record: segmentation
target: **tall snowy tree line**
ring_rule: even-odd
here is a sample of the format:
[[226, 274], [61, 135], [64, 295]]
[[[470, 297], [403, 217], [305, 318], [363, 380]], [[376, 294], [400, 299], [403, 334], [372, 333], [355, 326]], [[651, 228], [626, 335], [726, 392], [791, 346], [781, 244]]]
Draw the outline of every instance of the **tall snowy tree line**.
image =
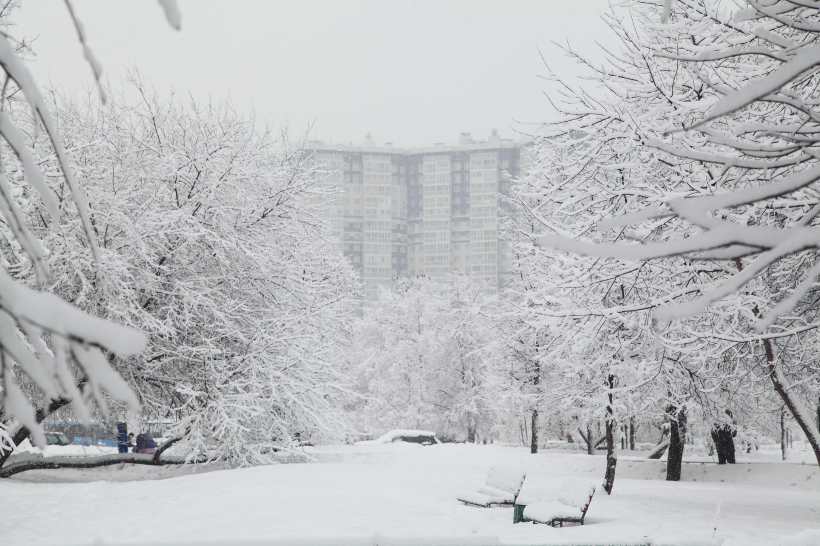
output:
[[602, 63], [593, 63], [567, 49], [588, 71], [580, 83], [549, 73], [550, 97], [559, 115], [532, 128], [534, 161], [514, 192], [518, 213], [510, 222], [508, 233], [516, 242], [514, 276], [489, 327], [500, 336], [498, 366], [491, 374], [495, 395], [486, 399], [495, 409], [482, 423], [487, 431], [505, 432], [508, 440], [529, 414], [534, 432], [552, 414], [571, 415], [573, 428], [591, 451], [603, 443], [613, 452], [616, 434], [627, 435], [636, 425], [665, 422], [669, 455], [668, 479], [679, 480], [685, 439], [694, 432], [708, 437], [712, 427], [739, 420], [742, 440], [752, 445], [762, 433], [776, 434], [783, 411], [802, 430], [820, 461], [817, 421], [820, 386], [816, 306], [817, 255], [813, 223], [818, 212], [815, 144], [817, 55], [814, 45], [820, 26], [820, 6], [805, 2], [773, 1], [731, 5], [721, 1], [632, 1], [608, 14], [608, 22], [621, 41]]
[[[674, 2], [636, 1], [611, 14], [608, 21], [622, 43], [600, 66], [575, 55], [588, 68], [588, 81], [576, 86], [551, 73], [548, 78], [557, 83], [552, 97], [560, 116], [533, 130], [537, 161], [521, 190], [522, 230], [539, 248], [521, 247], [520, 259], [533, 284], [531, 322], [543, 323], [557, 342], [550, 360], [589, 372], [598, 369], [599, 415], [618, 424], [642, 408], [632, 404], [634, 394], [668, 416], [671, 427], [670, 459], [680, 460], [682, 445], [677, 437], [696, 411], [705, 423], [721, 421], [730, 412], [748, 423], [771, 424], [784, 407], [805, 434], [820, 462], [816, 409], [818, 390], [815, 227], [817, 206], [815, 134], [817, 61], [815, 38], [820, 27], [819, 6], [807, 2], [767, 1], [738, 6], [720, 2], [679, 0]], [[578, 359], [578, 345], [565, 346], [574, 335], [589, 342], [590, 352]], [[670, 468], [669, 480], [680, 476], [678, 470]]]
[[351, 312], [357, 292], [355, 274], [337, 252], [318, 211], [337, 189], [320, 189], [325, 167], [312, 163], [302, 143], [275, 136], [226, 104], [198, 104], [160, 97], [135, 76], [131, 101], [112, 89], [106, 102], [40, 94], [7, 37], [0, 55], [8, 79], [0, 123], [3, 142], [0, 199], [3, 269], [0, 289], [3, 414], [0, 429], [4, 455], [30, 433], [42, 443], [37, 423], [56, 410], [82, 418], [140, 412], [174, 421], [174, 449], [189, 461], [225, 460], [237, 465], [268, 463], [300, 455], [297, 443], [343, 441], [391, 428], [434, 428], [441, 436], [470, 441], [520, 441], [536, 451], [550, 435], [580, 439], [590, 453], [600, 446], [609, 450], [608, 490], [614, 477], [616, 438], [655, 426], [669, 452], [668, 480], [679, 479], [685, 439], [735, 417], [748, 437], [773, 429], [785, 409], [820, 457], [815, 412], [820, 389], [816, 305], [818, 189], [816, 88], [820, 7], [803, 1], [767, 0], [737, 6], [713, 0], [635, 0], [613, 10], [607, 18], [621, 45], [596, 64], [567, 49], [588, 71], [580, 82], [548, 74], [554, 119], [528, 127], [534, 159], [514, 189], [506, 232], [513, 246], [513, 278], [499, 296], [470, 277], [402, 280], [356, 320]]
[[[548, 73], [549, 97], [559, 115], [529, 129], [535, 158], [514, 192], [518, 213], [510, 222], [508, 234], [515, 242], [514, 279], [499, 303], [493, 326], [502, 340], [495, 377], [497, 411], [486, 427], [513, 432], [516, 413], [529, 414], [536, 425], [551, 414], [571, 415], [574, 429], [591, 450], [603, 443], [612, 453], [617, 432], [642, 424], [665, 422], [669, 437], [669, 479], [678, 479], [686, 434], [708, 434], [712, 427], [738, 419], [750, 443], [759, 433], [776, 431], [783, 410], [803, 432], [820, 460], [817, 429], [818, 375], [815, 292], [816, 254], [813, 223], [820, 209], [814, 184], [817, 54], [814, 45], [820, 6], [805, 2], [771, 1], [735, 5], [720, 1], [630, 1], [608, 14], [608, 22], [621, 41], [617, 50], [605, 51], [604, 63], [591, 62], [567, 49], [588, 71], [579, 82]], [[515, 400], [514, 410], [499, 403]]]

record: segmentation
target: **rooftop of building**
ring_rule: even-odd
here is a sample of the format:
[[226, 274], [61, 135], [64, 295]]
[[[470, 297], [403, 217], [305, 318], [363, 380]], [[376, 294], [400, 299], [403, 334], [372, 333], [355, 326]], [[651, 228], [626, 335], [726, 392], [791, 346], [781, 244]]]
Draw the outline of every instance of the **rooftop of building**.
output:
[[476, 141], [469, 131], [462, 132], [457, 143], [444, 143], [424, 144], [419, 146], [403, 147], [394, 146], [392, 142], [376, 143], [369, 133], [365, 138], [360, 144], [326, 142], [317, 140], [309, 141], [307, 147], [312, 150], [357, 153], [368, 153], [408, 155], [489, 150], [519, 148], [528, 143], [526, 139], [516, 140], [500, 137], [494, 128], [489, 138]]

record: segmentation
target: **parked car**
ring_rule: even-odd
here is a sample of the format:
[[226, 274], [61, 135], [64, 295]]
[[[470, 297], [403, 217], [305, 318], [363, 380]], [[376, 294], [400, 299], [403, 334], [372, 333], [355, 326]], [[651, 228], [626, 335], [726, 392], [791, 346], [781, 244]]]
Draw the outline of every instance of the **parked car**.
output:
[[42, 423], [46, 432], [61, 433], [75, 445], [106, 447], [117, 447], [116, 436], [116, 431], [111, 424], [91, 421], [90, 426], [86, 426], [85, 424], [78, 421], [51, 421]]
[[442, 443], [436, 438], [436, 432], [420, 430], [391, 430], [375, 440], [356, 442], [356, 444], [385, 444], [400, 441], [412, 443], [417, 443], [423, 445], [432, 445]]
[[64, 433], [60, 432], [45, 432], [47, 445], [65, 446], [73, 444]]

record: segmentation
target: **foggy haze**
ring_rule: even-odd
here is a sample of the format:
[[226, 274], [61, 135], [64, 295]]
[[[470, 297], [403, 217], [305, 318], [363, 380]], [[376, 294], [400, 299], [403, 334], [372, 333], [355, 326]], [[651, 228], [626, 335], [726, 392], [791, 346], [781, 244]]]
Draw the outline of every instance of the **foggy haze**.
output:
[[820, 546], [820, 65], [820, 0], [178, 0], [3, 0], [0, 4], [0, 437], [0, 544], [372, 546], [582, 546]]
[[[314, 122], [314, 136], [325, 141], [360, 143], [369, 132], [379, 145], [387, 141], [406, 146], [454, 141], [461, 131], [470, 130], [476, 139], [486, 138], [494, 127], [505, 138], [515, 137], [516, 120], [540, 119], [551, 115], [550, 105], [542, 93], [547, 84], [536, 76], [546, 72], [540, 53], [560, 74], [575, 73], [575, 65], [551, 42], [569, 42], [582, 53], [600, 57], [593, 40], [614, 41], [612, 34], [599, 18], [609, 4], [604, 0], [558, 1], [415, 1], [199, 2], [179, 1], [183, 32], [174, 32], [165, 22], [157, 3], [88, 1], [78, 0], [72, 5], [84, 25], [89, 45], [103, 66], [104, 78], [118, 83], [126, 69], [137, 67], [145, 79], [163, 91], [191, 94], [199, 100], [231, 98], [242, 111], [254, 108], [259, 117], [276, 126], [287, 123], [295, 135]], [[38, 37], [33, 46], [38, 58], [29, 65], [40, 83], [57, 82], [66, 90], [75, 91], [91, 86], [91, 71], [84, 64], [81, 49], [63, 1], [25, 2], [11, 31], [16, 39]]]

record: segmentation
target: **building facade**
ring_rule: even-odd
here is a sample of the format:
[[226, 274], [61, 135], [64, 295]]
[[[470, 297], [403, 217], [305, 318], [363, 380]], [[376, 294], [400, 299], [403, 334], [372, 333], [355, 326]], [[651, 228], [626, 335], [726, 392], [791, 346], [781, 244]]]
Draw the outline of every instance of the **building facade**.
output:
[[397, 279], [409, 276], [445, 277], [452, 272], [464, 272], [484, 280], [491, 291], [496, 292], [502, 287], [508, 274], [507, 248], [499, 233], [499, 220], [506, 214], [507, 208], [499, 196], [509, 195], [510, 179], [518, 175], [521, 167], [521, 145], [509, 139], [499, 139], [495, 131], [486, 141], [476, 142], [464, 132], [458, 145], [439, 144], [430, 147], [402, 149], [389, 145], [377, 146], [369, 137], [360, 146], [312, 143], [311, 148], [316, 162], [332, 173], [324, 182], [324, 186], [341, 188], [323, 210], [341, 251], [361, 273], [366, 301], [377, 300], [380, 287], [390, 288]]

